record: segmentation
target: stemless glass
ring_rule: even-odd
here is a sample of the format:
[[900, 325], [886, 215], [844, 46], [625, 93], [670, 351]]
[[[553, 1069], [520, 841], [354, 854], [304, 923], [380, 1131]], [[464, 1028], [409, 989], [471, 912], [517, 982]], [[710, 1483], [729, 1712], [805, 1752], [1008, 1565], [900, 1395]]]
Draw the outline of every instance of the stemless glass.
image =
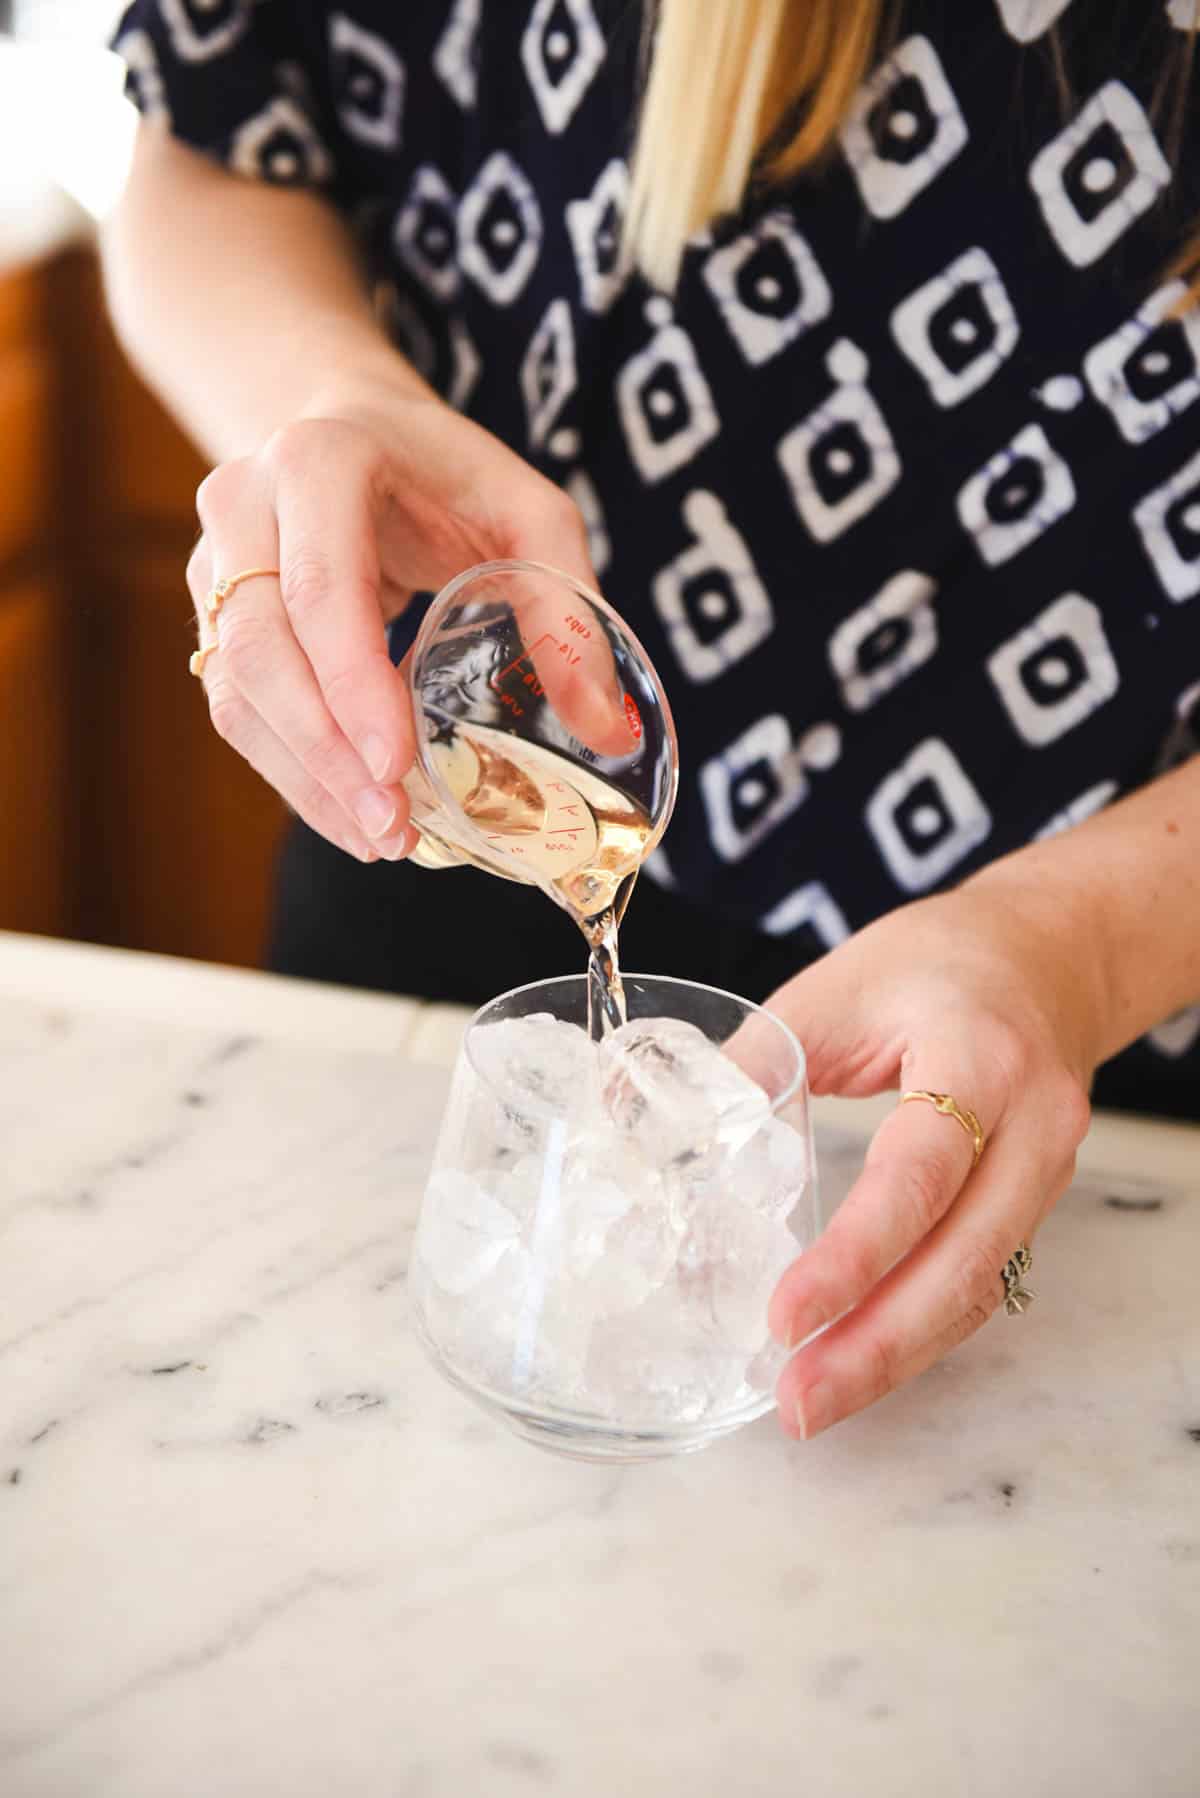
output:
[[600, 1045], [588, 1041], [586, 978], [564, 977], [519, 988], [486, 1004], [470, 1022], [460, 1053], [418, 1224], [409, 1281], [418, 1333], [435, 1364], [453, 1383], [533, 1443], [582, 1459], [637, 1460], [698, 1449], [768, 1411], [787, 1354], [767, 1333], [767, 1306], [779, 1277], [819, 1231], [816, 1180], [803, 1049], [782, 1020], [733, 994], [664, 976], [625, 975], [629, 1023]]
[[678, 781], [677, 743], [668, 701], [652, 663], [628, 626], [604, 599], [564, 573], [533, 562], [510, 560], [480, 564], [455, 577], [433, 600], [404, 665], [413, 701], [418, 757], [405, 783], [421, 840], [409, 859], [432, 870], [469, 862], [507, 878], [539, 885], [559, 903], [583, 915], [597, 908], [657, 845], [671, 817]]

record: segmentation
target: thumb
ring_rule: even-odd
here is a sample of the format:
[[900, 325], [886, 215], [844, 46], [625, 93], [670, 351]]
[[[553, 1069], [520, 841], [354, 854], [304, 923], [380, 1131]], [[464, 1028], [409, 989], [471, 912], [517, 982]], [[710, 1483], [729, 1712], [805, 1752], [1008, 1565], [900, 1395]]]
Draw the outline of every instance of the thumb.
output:
[[[636, 699], [629, 700], [614, 647], [611, 622], [589, 596], [603, 597], [590, 559], [582, 516], [572, 507], [574, 523], [568, 518], [557, 530], [526, 539], [521, 558], [540, 564], [507, 586], [506, 594], [517, 616], [521, 637], [536, 676], [551, 707], [574, 736], [600, 756], [625, 756], [638, 748], [643, 727]], [[620, 627], [630, 646], [648, 669], [648, 661], [623, 619]], [[554, 576], [563, 575], [582, 591], [574, 592]]]
[[851, 938], [786, 982], [767, 1001], [767, 1008], [784, 1018], [805, 1048], [810, 1090], [815, 1095], [829, 1094], [858, 1099], [896, 1087], [907, 1046], [903, 1033], [891, 1030], [883, 1020], [879, 998], [858, 971], [856, 939]]

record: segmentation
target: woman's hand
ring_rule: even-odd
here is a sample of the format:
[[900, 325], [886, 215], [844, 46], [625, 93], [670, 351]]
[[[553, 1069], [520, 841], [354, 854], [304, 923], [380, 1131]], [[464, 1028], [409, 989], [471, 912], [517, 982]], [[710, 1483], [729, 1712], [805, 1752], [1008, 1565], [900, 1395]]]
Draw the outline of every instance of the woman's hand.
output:
[[976, 1166], [971, 1135], [928, 1103], [900, 1104], [877, 1131], [859, 1178], [819, 1239], [783, 1277], [771, 1303], [771, 1331], [790, 1346], [828, 1329], [790, 1359], [779, 1381], [778, 1398], [785, 1430], [806, 1438], [864, 1407], [931, 1365], [986, 1322], [1004, 1297], [1001, 1269], [1022, 1241], [1027, 1243], [1069, 1183], [1089, 1118], [1087, 1090], [1105, 1038], [1103, 975], [1081, 923], [1057, 895], [984, 875], [953, 893], [907, 905], [868, 927], [780, 989], [769, 1002], [805, 1042], [813, 1092], [863, 1096], [891, 1088], [947, 1093], [978, 1115], [987, 1144]]
[[383, 626], [419, 591], [436, 588], [474, 562], [515, 556], [551, 563], [594, 586], [582, 520], [571, 500], [493, 437], [430, 395], [414, 394], [411, 376], [389, 388], [386, 378], [324, 394], [253, 456], [220, 465], [204, 480], [196, 500], [203, 532], [187, 569], [204, 643], [213, 640], [203, 604], [218, 578], [254, 568], [279, 568], [280, 580], [260, 578], [239, 585], [217, 613], [215, 651], [203, 676], [214, 726], [316, 831], [365, 861], [401, 858], [416, 842], [401, 781], [414, 757], [413, 727], [404, 682], [388, 657]]

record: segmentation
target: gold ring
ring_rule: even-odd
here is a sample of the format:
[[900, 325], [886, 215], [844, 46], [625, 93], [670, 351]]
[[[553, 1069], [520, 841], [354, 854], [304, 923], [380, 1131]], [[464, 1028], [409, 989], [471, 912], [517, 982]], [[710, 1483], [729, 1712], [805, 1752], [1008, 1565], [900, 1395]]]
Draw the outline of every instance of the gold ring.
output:
[[939, 1113], [953, 1117], [973, 1140], [974, 1152], [973, 1166], [977, 1164], [985, 1146], [986, 1138], [977, 1116], [972, 1109], [960, 1107], [950, 1094], [922, 1090], [912, 1090], [902, 1094], [900, 1104], [915, 1100], [921, 1100], [932, 1104]]
[[[208, 618], [215, 621], [225, 601], [242, 582], [261, 577], [278, 578], [280, 570], [272, 568], [257, 567], [217, 580], [204, 602], [204, 610]], [[219, 645], [214, 641], [200, 647], [190, 655], [188, 664], [189, 674], [201, 678], [207, 660]]]

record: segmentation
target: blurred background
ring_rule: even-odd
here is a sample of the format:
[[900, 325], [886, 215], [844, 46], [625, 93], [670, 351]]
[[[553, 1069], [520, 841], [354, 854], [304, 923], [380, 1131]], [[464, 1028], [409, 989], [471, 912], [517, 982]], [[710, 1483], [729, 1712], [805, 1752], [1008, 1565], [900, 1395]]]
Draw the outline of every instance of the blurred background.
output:
[[121, 7], [104, 0], [0, 0], [0, 927], [255, 965], [261, 956], [270, 868], [283, 819], [281, 804], [210, 731], [202, 695], [185, 667], [196, 636], [183, 571], [195, 534], [194, 493], [206, 467], [128, 367], [106, 320], [94, 247], [97, 225], [121, 192], [136, 116], [123, 97], [121, 64], [104, 47]]

